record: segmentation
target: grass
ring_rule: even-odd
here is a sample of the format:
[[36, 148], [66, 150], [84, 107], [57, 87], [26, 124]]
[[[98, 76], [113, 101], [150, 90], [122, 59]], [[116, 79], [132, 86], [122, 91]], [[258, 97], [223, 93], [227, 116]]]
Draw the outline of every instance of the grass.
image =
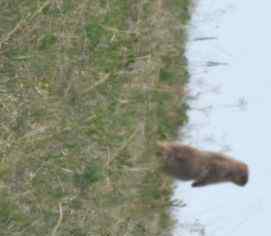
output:
[[190, 0], [137, 0], [84, 0], [80, 1], [70, 0], [12, 0], [0, 2], [0, 195], [0, 235], [19, 236], [53, 235], [80, 236], [94, 235], [101, 236], [143, 236], [166, 235], [172, 222], [167, 211], [170, 205], [171, 180], [159, 171], [156, 142], [161, 139], [172, 139], [176, 137], [177, 126], [185, 123], [187, 119], [184, 98], [184, 86], [187, 81], [186, 61], [184, 57], [185, 25], [189, 16], [188, 8], [190, 4]]

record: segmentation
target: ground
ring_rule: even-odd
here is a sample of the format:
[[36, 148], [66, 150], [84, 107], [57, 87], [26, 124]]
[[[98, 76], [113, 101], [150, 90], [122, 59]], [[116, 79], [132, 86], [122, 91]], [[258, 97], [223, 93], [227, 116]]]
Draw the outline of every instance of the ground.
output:
[[168, 212], [170, 205], [171, 179], [159, 171], [159, 160], [156, 143], [159, 139], [176, 139], [177, 126], [186, 123], [185, 85], [187, 78], [186, 62], [184, 57], [185, 25], [189, 17], [189, 0], [42, 0], [11, 0], [0, 2], [0, 195], [0, 236], [34, 236], [38, 235], [79, 236], [145, 236], [162, 235], [167, 232], [172, 222]]

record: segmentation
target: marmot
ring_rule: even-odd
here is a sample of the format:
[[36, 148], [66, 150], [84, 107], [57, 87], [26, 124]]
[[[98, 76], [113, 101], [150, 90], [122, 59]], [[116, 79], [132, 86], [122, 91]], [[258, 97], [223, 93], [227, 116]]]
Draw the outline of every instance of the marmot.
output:
[[247, 184], [248, 180], [248, 166], [244, 163], [234, 159], [223, 153], [207, 151], [203, 151], [187, 145], [175, 143], [158, 143], [159, 146], [165, 161], [164, 166], [165, 171], [172, 176], [179, 179], [187, 181], [189, 180], [193, 180], [192, 187], [198, 187], [217, 183], [226, 182], [232, 182], [239, 186], [243, 186]]

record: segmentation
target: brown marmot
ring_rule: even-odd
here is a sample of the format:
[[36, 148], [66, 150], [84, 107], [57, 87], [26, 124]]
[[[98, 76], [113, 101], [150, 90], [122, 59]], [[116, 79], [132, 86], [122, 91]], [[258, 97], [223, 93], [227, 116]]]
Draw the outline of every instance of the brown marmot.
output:
[[244, 163], [233, 159], [227, 155], [219, 152], [203, 151], [187, 145], [176, 143], [168, 143], [164, 142], [158, 144], [165, 161], [164, 166], [165, 171], [172, 176], [179, 179], [184, 180], [195, 180], [192, 184], [193, 187], [205, 186], [205, 185], [224, 182], [232, 182], [239, 186], [244, 186], [248, 181], [248, 166]]

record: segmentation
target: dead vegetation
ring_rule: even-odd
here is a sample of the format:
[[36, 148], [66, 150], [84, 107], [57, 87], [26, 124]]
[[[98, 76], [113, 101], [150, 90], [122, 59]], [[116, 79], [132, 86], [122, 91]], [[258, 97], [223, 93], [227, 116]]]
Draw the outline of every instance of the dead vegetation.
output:
[[159, 172], [155, 144], [158, 139], [174, 137], [177, 127], [186, 121], [185, 111], [182, 100], [187, 75], [183, 53], [184, 45], [184, 26], [188, 18], [188, 10], [189, 0], [137, 0], [84, 0], [80, 1], [70, 0], [25, 1], [12, 0], [0, 2], [0, 159], [0, 235], [14, 236], [19, 235], [66, 235], [128, 236], [161, 235], [168, 230], [170, 223], [168, 209], [170, 205], [170, 181]]

